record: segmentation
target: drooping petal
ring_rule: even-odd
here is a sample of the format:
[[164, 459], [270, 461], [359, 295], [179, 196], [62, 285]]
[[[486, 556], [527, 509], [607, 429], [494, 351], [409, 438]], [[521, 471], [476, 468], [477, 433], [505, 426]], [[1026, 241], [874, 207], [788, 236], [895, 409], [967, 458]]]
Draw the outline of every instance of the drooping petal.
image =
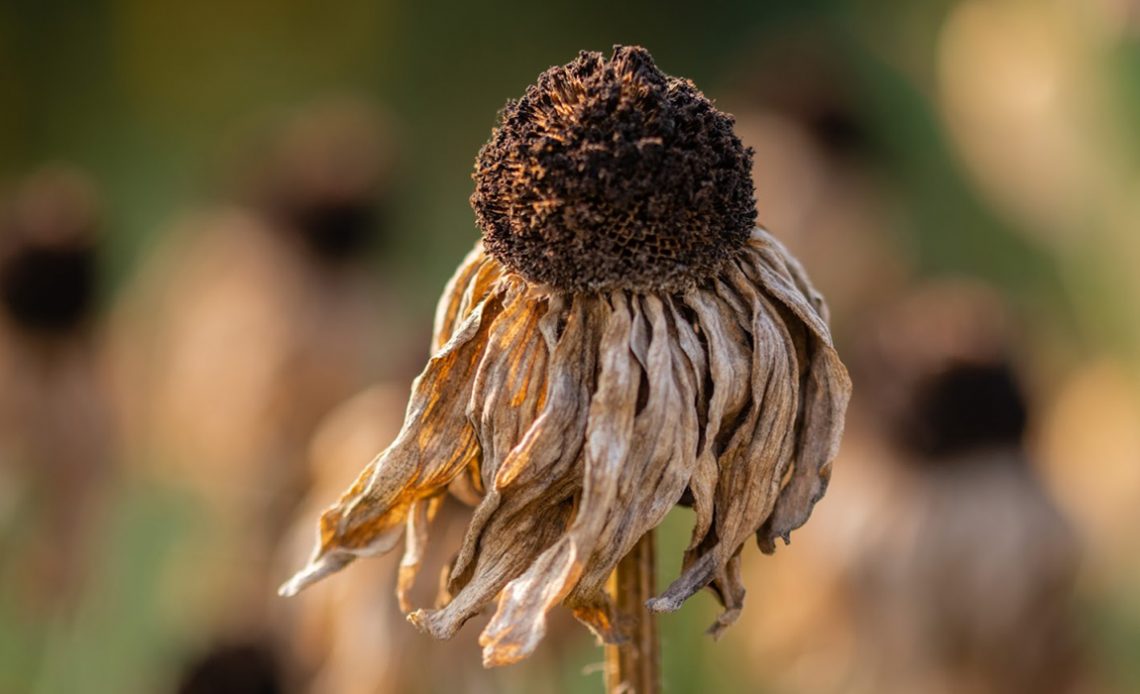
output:
[[672, 312], [658, 296], [646, 295], [633, 299], [635, 311], [632, 347], [643, 374], [637, 403], [645, 403], [636, 414], [629, 456], [620, 469], [618, 496], [606, 512], [605, 524], [578, 583], [566, 601], [580, 619], [590, 625], [603, 639], [611, 640], [619, 636], [610, 632], [615, 621], [604, 593], [605, 584], [612, 571], [643, 535], [659, 525], [681, 496], [696, 465], [699, 426], [695, 401], [695, 383], [689, 362], [678, 346]]
[[741, 273], [731, 273], [732, 285], [747, 303], [752, 317], [752, 408], [757, 412], [756, 423], [746, 444], [736, 456], [726, 455], [722, 457], [717, 499], [718, 513], [716, 528], [720, 542], [718, 560], [727, 561], [771, 512], [785, 471], [791, 463], [793, 436], [798, 407], [799, 371], [794, 344], [787, 328], [771, 303]]
[[727, 628], [737, 620], [742, 612], [745, 593], [742, 576], [742, 568], [741, 553], [743, 546], [742, 544], [729, 560], [723, 569], [719, 571], [716, 578], [710, 586], [724, 609], [707, 631], [714, 639], [719, 639]]
[[588, 604], [601, 598], [605, 582], [614, 568], [644, 534], [657, 526], [677, 503], [690, 479], [697, 459], [698, 431], [697, 408], [693, 407], [695, 386], [689, 364], [677, 346], [676, 331], [664, 302], [655, 295], [635, 297], [633, 351], [642, 369], [642, 386], [636, 402], [644, 404], [636, 415], [629, 456], [620, 469], [618, 496], [606, 513], [605, 525], [596, 547], [573, 594], [573, 603]]
[[437, 305], [434, 319], [432, 345], [433, 350], [438, 350], [449, 340], [457, 323], [461, 322], [466, 316], [461, 314], [460, 307], [476, 273], [488, 266], [495, 267], [496, 263], [485, 255], [479, 242], [467, 255], [447, 283]]
[[[528, 484], [535, 478], [542, 479], [551, 485], [567, 476], [578, 458], [584, 436], [588, 406], [588, 390], [592, 381], [599, 328], [594, 303], [577, 297], [568, 309], [560, 297], [552, 297], [549, 311], [539, 323], [539, 329], [551, 355], [541, 410], [521, 439], [497, 467], [492, 459], [483, 474], [489, 491], [476, 510], [457, 560], [451, 582], [453, 591], [459, 589], [470, 574], [468, 570], [486, 525], [494, 513], [507, 518], [545, 494], [542, 485]], [[507, 490], [507, 507], [499, 511]]]
[[[752, 252], [759, 254], [767, 265], [790, 278], [801, 297], [796, 303], [805, 299], [825, 327], [830, 321], [829, 309], [821, 293], [814, 287], [801, 263], [786, 248], [781, 242], [762, 228], [755, 228], [749, 245]], [[830, 335], [826, 330], [821, 335], [830, 345]], [[748, 270], [747, 264], [743, 269]], [[756, 264], [750, 266], [755, 268]]]
[[[409, 621], [434, 637], [442, 639], [450, 638], [468, 620], [480, 612], [492, 602], [506, 584], [521, 573], [563, 533], [573, 508], [569, 495], [574, 492], [573, 485], [561, 485], [550, 488], [547, 496], [541, 496], [511, 515], [495, 515], [485, 529], [488, 545], [476, 553], [470, 578], [457, 593], [450, 596], [446, 604], [437, 609], [415, 611], [408, 615]], [[557, 497], [562, 497], [562, 501], [553, 501]]]
[[[505, 457], [526, 428], [530, 426], [545, 395], [545, 375], [547, 351], [536, 325], [546, 312], [546, 299], [529, 295], [518, 278], [505, 278], [502, 283], [507, 287], [505, 301], [510, 308], [504, 311], [492, 326], [485, 354], [476, 372], [467, 409], [467, 418], [475, 428], [480, 454], [481, 475], [498, 466], [498, 461]], [[401, 603], [405, 612], [411, 612], [412, 606]], [[486, 495], [480, 502], [486, 502]]]
[[[718, 594], [733, 601], [725, 604], [726, 610], [720, 621], [720, 629], [738, 614], [744, 594], [732, 581], [728, 566], [744, 542], [767, 517], [774, 504], [782, 477], [790, 462], [797, 405], [798, 371], [794, 346], [778, 312], [739, 270], [729, 270], [724, 283], [717, 282], [716, 296], [737, 315], [742, 311], [751, 318], [747, 333], [750, 339], [749, 406], [736, 423], [718, 456], [718, 476], [714, 499], [715, 511], [714, 534], [701, 541], [697, 548], [687, 553], [684, 573], [659, 597], [650, 602], [655, 610], [676, 610], [683, 601], [712, 581], [718, 585]], [[723, 327], [718, 325], [709, 330], [709, 341], [713, 342], [712, 329]]]
[[[502, 266], [486, 255], [482, 254], [481, 247], [477, 245], [476, 250], [472, 252], [474, 265], [473, 270], [470, 274], [466, 275], [464, 283], [456, 285], [454, 297], [447, 299], [441, 299], [441, 303], [445, 301], [450, 304], [453, 300], [458, 300], [456, 318], [453, 325], [461, 325], [476, 307], [480, 305], [491, 292], [505, 272]], [[449, 339], [446, 329], [436, 334], [437, 344], [444, 343]]]
[[546, 311], [546, 300], [525, 296], [525, 285], [516, 278], [507, 283], [508, 300], [519, 304], [516, 310], [505, 311], [492, 327], [485, 354], [476, 371], [467, 410], [467, 418], [475, 428], [481, 455], [482, 487], [487, 488], [501, 462], [514, 447], [536, 416], [536, 410], [545, 388], [546, 348], [536, 327]]
[[703, 446], [690, 485], [697, 517], [688, 551], [690, 554], [706, 536], [712, 525], [715, 505], [714, 497], [719, 469], [717, 461], [725, 441], [735, 425], [748, 424], [737, 421], [750, 399], [749, 381], [751, 338], [740, 326], [730, 305], [720, 298], [717, 292], [694, 290], [687, 293], [684, 298], [685, 303], [693, 312], [704, 339], [710, 378], [711, 394], [708, 404]]
[[778, 536], [788, 543], [790, 532], [806, 522], [814, 505], [825, 493], [830, 476], [832, 462], [837, 454], [844, 427], [844, 416], [850, 396], [851, 381], [833, 345], [826, 323], [827, 317], [826, 306], [821, 297], [811, 286], [800, 264], [779, 242], [761, 230], [756, 230], [751, 246], [766, 262], [744, 265], [746, 272], [802, 321], [810, 333], [804, 349], [808, 365], [802, 386], [802, 412], [797, 433], [793, 475], [782, 492], [770, 517], [757, 534], [757, 542], [763, 551], [770, 554], [775, 548], [774, 541]]
[[545, 633], [545, 613], [568, 594], [584, 570], [585, 563], [596, 548], [608, 512], [617, 497], [621, 468], [630, 454], [639, 377], [638, 366], [629, 347], [633, 322], [632, 309], [624, 292], [614, 292], [609, 297], [611, 311], [606, 320], [599, 350], [599, 372], [597, 389], [591, 402], [586, 433], [584, 471], [581, 497], [571, 526], [567, 533], [540, 555], [528, 569], [504, 588], [496, 613], [480, 637], [485, 664], [496, 665], [514, 662], [530, 654]]
[[280, 591], [283, 595], [292, 595], [312, 583], [342, 568], [359, 556], [381, 554], [390, 550], [399, 539], [408, 510], [416, 500], [433, 495], [448, 484], [478, 453], [474, 433], [466, 418], [466, 407], [470, 394], [473, 375], [487, 342], [490, 327], [503, 308], [501, 296], [492, 295], [474, 309], [443, 348], [430, 360], [424, 371], [415, 381], [402, 430], [392, 444], [368, 465], [343, 497], [321, 515], [318, 546], [309, 564], [285, 584]]
[[576, 467], [585, 436], [589, 389], [594, 379], [595, 363], [601, 323], [598, 302], [575, 296], [569, 306], [557, 297], [551, 297], [551, 305], [539, 324], [539, 331], [550, 352], [546, 392], [541, 411], [516, 447], [506, 456], [473, 518], [449, 579], [450, 601], [439, 610], [423, 610], [408, 616], [411, 621], [437, 638], [449, 638], [465, 622], [493, 600], [508, 582], [522, 573], [565, 529], [582, 480]]
[[815, 504], [825, 493], [831, 472], [831, 465], [838, 451], [844, 423], [844, 415], [850, 391], [850, 382], [836, 353], [828, 347], [813, 355], [810, 373], [803, 390], [804, 409], [796, 443], [795, 466], [791, 479], [781, 494], [772, 513], [757, 535], [759, 546], [767, 553], [774, 552], [774, 539], [780, 536], [787, 544], [791, 531], [806, 523]]
[[396, 593], [401, 610], [406, 613], [411, 610], [409, 594], [422, 563], [427, 543], [430, 524], [443, 500], [443, 494], [413, 502], [406, 519], [405, 552], [400, 563], [397, 576]]

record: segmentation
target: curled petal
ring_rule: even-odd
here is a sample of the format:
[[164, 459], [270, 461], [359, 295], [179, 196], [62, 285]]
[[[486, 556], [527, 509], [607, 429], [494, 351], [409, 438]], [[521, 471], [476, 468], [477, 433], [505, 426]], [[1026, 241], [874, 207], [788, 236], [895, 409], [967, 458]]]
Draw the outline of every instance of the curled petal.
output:
[[280, 588], [281, 595], [293, 595], [308, 585], [344, 567], [357, 557], [381, 554], [392, 549], [403, 531], [402, 524], [415, 500], [439, 493], [478, 453], [474, 434], [465, 416], [473, 375], [487, 338], [491, 324], [502, 308], [501, 300], [493, 295], [474, 310], [415, 381], [403, 428], [395, 441], [366, 468], [339, 501], [321, 515], [317, 550], [308, 565]]
[[813, 358], [810, 373], [803, 393], [804, 405], [803, 420], [796, 439], [795, 467], [791, 478], [781, 494], [771, 515], [757, 533], [757, 541], [763, 551], [770, 554], [775, 548], [774, 539], [780, 536], [787, 544], [791, 531], [806, 523], [815, 504], [825, 493], [831, 472], [831, 464], [837, 454], [843, 430], [844, 416], [851, 388], [849, 379], [834, 350], [827, 348]]
[[851, 381], [833, 346], [827, 324], [826, 304], [810, 284], [801, 265], [779, 242], [761, 230], [756, 230], [753, 245], [765, 262], [745, 265], [753, 280], [759, 283], [800, 319], [810, 332], [804, 348], [807, 367], [801, 394], [803, 411], [797, 432], [793, 474], [766, 523], [757, 533], [757, 542], [763, 551], [770, 553], [775, 549], [774, 539], [779, 537], [788, 542], [791, 531], [801, 526], [808, 518], [814, 505], [825, 493], [830, 476], [832, 462], [837, 454], [844, 427], [844, 418], [851, 391]]
[[[798, 368], [791, 338], [773, 306], [739, 273], [730, 273], [731, 285], [719, 285], [718, 295], [725, 303], [749, 306], [751, 349], [750, 404], [718, 457], [719, 474], [715, 494], [715, 539], [707, 536], [696, 549], [686, 554], [686, 571], [660, 596], [649, 603], [652, 609], [663, 611], [677, 609], [684, 600], [713, 581], [727, 585], [726, 568], [743, 543], [771, 512], [784, 471], [790, 463], [798, 391]], [[727, 602], [720, 629], [733, 619], [739, 606]], [[736, 603], [735, 589], [718, 591], [722, 597], [731, 596]]]
[[[697, 516], [693, 541], [685, 557], [683, 574], [659, 597], [649, 603], [654, 610], [673, 610], [700, 588], [710, 584], [726, 609], [712, 629], [718, 635], [738, 614], [744, 598], [739, 576], [739, 554], [745, 534], [754, 531], [762, 549], [772, 552], [774, 537], [788, 538], [790, 531], [803, 524], [826, 488], [831, 462], [836, 455], [851, 382], [831, 343], [826, 323], [826, 307], [797, 262], [767, 233], [757, 229], [747, 252], [725, 275], [725, 282], [714, 282], [715, 291], [693, 290], [684, 297], [705, 337], [712, 388], [706, 425], [706, 442], [716, 427], [717, 462], [712, 534], [707, 519], [710, 489], [710, 467], [698, 465], [689, 486]], [[746, 343], [752, 354], [749, 409], [736, 419], [721, 416], [723, 405], [716, 388], [744, 382], [730, 370], [742, 362], [732, 347]], [[738, 322], [749, 341], [723, 338], [740, 315], [752, 315], [750, 326]]]
[[[675, 330], [663, 301], [654, 295], [636, 298], [633, 349], [643, 373], [638, 401], [645, 405], [636, 413], [629, 456], [619, 470], [618, 495], [605, 513], [605, 524], [583, 574], [568, 601], [572, 607], [605, 605], [603, 590], [610, 573], [643, 535], [659, 525], [681, 496], [695, 467], [698, 426], [696, 408], [692, 406], [695, 387], [688, 361], [676, 346]], [[639, 331], [648, 333], [645, 340], [638, 340]], [[611, 636], [602, 630], [602, 637]]]
[[[486, 528], [489, 546], [476, 555], [469, 579], [458, 592], [451, 591], [450, 601], [438, 609], [415, 611], [408, 615], [409, 621], [434, 637], [442, 639], [451, 638], [464, 623], [484, 609], [511, 579], [523, 572], [564, 530], [572, 510], [572, 503], [567, 500], [556, 503], [545, 497], [535, 500], [530, 506], [508, 516], [495, 516]], [[568, 486], [550, 489], [550, 497], [571, 494], [572, 488]]]
[[751, 362], [749, 351], [751, 338], [738, 324], [732, 307], [717, 295], [728, 290], [723, 288], [721, 292], [692, 291], [685, 295], [685, 303], [692, 311], [704, 337], [710, 378], [711, 394], [708, 405], [702, 448], [690, 485], [697, 517], [689, 549], [690, 554], [705, 537], [713, 522], [714, 496], [719, 469], [717, 459], [729, 434], [738, 423], [738, 418], [750, 400], [749, 373]]
[[[541, 486], [525, 484], [537, 475], [553, 483], [570, 473], [582, 446], [587, 410], [582, 392], [592, 379], [597, 325], [585, 301], [579, 299], [564, 313], [561, 303], [553, 306], [538, 324], [550, 354], [546, 391], [541, 402], [541, 411], [518, 443], [506, 457], [490, 480], [489, 491], [476, 510], [459, 553], [451, 582], [453, 590], [458, 590], [469, 575], [468, 569], [482, 539], [484, 528], [494, 514], [509, 517], [532, 504], [544, 491]], [[507, 488], [507, 507], [499, 510]], [[560, 335], [556, 329], [558, 323], [565, 323]]]
[[[586, 428], [587, 400], [581, 391], [592, 382], [598, 337], [597, 307], [585, 299], [575, 298], [570, 308], [552, 298], [552, 306], [538, 326], [550, 350], [548, 384], [541, 412], [499, 469], [516, 469], [519, 473], [507, 482], [496, 481], [475, 512], [449, 579], [448, 592], [455, 597], [440, 609], [415, 613], [408, 618], [436, 637], [447, 638], [498, 595], [507, 582], [521, 574], [565, 529], [580, 482], [574, 463], [579, 459]], [[535, 477], [544, 480], [544, 484], [528, 484]]]
[[428, 499], [421, 499], [413, 502], [406, 521], [405, 550], [398, 569], [396, 593], [401, 610], [405, 612], [411, 611], [409, 594], [423, 560], [429, 533], [430, 525], [443, 499], [442, 494]]
[[675, 294], [647, 292], [567, 293], [528, 283], [476, 248], [458, 270], [436, 312], [436, 353], [415, 385], [404, 428], [395, 442], [368, 467], [345, 496], [322, 517], [320, 544], [311, 564], [282, 589], [289, 594], [363, 555], [390, 550], [406, 527], [406, 547], [396, 588], [402, 609], [409, 611], [408, 592], [422, 561], [429, 523], [445, 491], [476, 506], [464, 540], [446, 575], [437, 608], [410, 612], [408, 619], [434, 637], [447, 638], [497, 599], [495, 614], [480, 637], [486, 666], [515, 662], [531, 653], [544, 634], [547, 611], [561, 601], [606, 642], [621, 641], [623, 624], [603, 588], [617, 563], [679, 503], [691, 503], [696, 519], [679, 578], [647, 605], [654, 610], [674, 610], [701, 588], [711, 588], [725, 609], [709, 631], [718, 636], [742, 610], [741, 551], [750, 536], [766, 551], [805, 521], [825, 489], [841, 431], [851, 383], [831, 343], [825, 306], [796, 261], [763, 230], [755, 230], [747, 247], [725, 264], [719, 275]]
[[484, 253], [481, 244], [477, 244], [464, 259], [445, 287], [437, 306], [434, 319], [432, 345], [433, 350], [441, 349], [453, 334], [456, 324], [461, 322], [465, 315], [461, 315], [460, 308], [467, 289], [472, 283], [474, 277], [484, 265], [494, 264]]
[[467, 410], [467, 419], [474, 425], [481, 456], [480, 464], [482, 487], [487, 488], [493, 484], [495, 472], [533, 421], [545, 394], [545, 377], [547, 350], [536, 327], [547, 309], [545, 300], [527, 297], [522, 282], [515, 280], [508, 283], [504, 310], [492, 326], [482, 358], [475, 374]]
[[499, 601], [499, 608], [481, 636], [485, 664], [501, 664], [514, 662], [530, 653], [544, 634], [546, 612], [565, 597], [583, 571], [585, 561], [593, 552], [604, 524], [606, 513], [617, 495], [621, 467], [629, 456], [638, 384], [637, 366], [629, 347], [633, 320], [628, 298], [620, 291], [609, 296], [612, 308], [600, 345], [600, 371], [597, 389], [590, 406], [585, 445], [584, 478], [577, 511], [568, 532], [537, 558], [527, 571], [507, 585]]

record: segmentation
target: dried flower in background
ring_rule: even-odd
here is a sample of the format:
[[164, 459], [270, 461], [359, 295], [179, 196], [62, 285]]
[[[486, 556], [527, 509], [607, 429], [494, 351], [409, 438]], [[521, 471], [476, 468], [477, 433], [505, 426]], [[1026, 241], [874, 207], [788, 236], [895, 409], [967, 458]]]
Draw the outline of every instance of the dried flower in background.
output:
[[100, 219], [95, 190], [86, 176], [70, 168], [50, 167], [27, 177], [4, 203], [0, 221], [0, 423], [0, 520], [3, 566], [16, 572], [15, 583], [28, 588], [17, 597], [18, 607], [54, 611], [68, 604], [82, 581], [92, 532], [110, 468], [113, 442], [108, 391], [102, 377], [102, 332], [97, 322]]
[[478, 157], [473, 204], [484, 236], [444, 291], [437, 314], [434, 355], [415, 384], [402, 431], [321, 519], [318, 548], [310, 564], [281, 589], [289, 595], [361, 557], [391, 551], [407, 529], [400, 593], [410, 586], [435, 508], [448, 490], [479, 503], [437, 609], [414, 611], [409, 619], [434, 636], [445, 638], [499, 596], [497, 612], [481, 637], [486, 665], [512, 663], [530, 654], [544, 634], [546, 611], [561, 601], [607, 641], [618, 637], [604, 584], [618, 561], [678, 503], [692, 504], [697, 519], [681, 575], [650, 607], [671, 611], [703, 587], [712, 587], [726, 609], [712, 630], [728, 626], [741, 610], [740, 552], [753, 534], [765, 552], [803, 523], [826, 488], [850, 390], [847, 374], [831, 344], [825, 306], [798, 264], [766, 231], [753, 227], [755, 214], [749, 170], [752, 158], [732, 132], [732, 119], [716, 109], [690, 82], [661, 74], [644, 48], [616, 47], [612, 58], [585, 52], [569, 65], [550, 69], [502, 114], [502, 122]]
[[1072, 526], [1043, 487], [1023, 441], [1031, 411], [1017, 374], [1011, 321], [998, 295], [974, 283], [943, 281], [916, 289], [869, 322], [861, 361], [868, 384], [869, 403], [891, 452], [883, 461], [890, 477], [864, 504], [863, 523], [859, 551], [849, 554], [848, 594], [854, 600], [856, 643], [863, 645], [856, 660], [867, 691], [982, 692], [1072, 692], [1081, 677], [1080, 639], [1071, 612], [1081, 552]]
[[173, 556], [183, 570], [169, 570], [172, 583], [193, 570], [193, 583], [169, 588], [185, 611], [188, 633], [209, 633], [223, 641], [258, 639], [278, 615], [266, 607], [277, 579], [272, 560], [309, 484], [306, 445], [328, 410], [379, 378], [403, 376], [397, 369], [408, 361], [398, 335], [410, 333], [394, 292], [373, 270], [369, 254], [372, 242], [387, 235], [381, 222], [389, 158], [384, 120], [367, 102], [339, 99], [318, 102], [297, 112], [269, 134], [259, 166], [243, 183], [244, 201], [208, 207], [182, 221], [166, 238], [125, 293], [116, 317], [116, 363], [122, 415], [132, 464], [148, 465], [146, 472], [165, 486], [186, 493], [200, 508], [202, 533]]
[[[1075, 582], [1080, 556], [1073, 528], [1038, 478], [1034, 456], [1023, 440], [1039, 406], [1020, 385], [1021, 372], [1036, 373], [1039, 345], [1021, 337], [1000, 294], [975, 281], [943, 279], [914, 285], [874, 311], [864, 311], [852, 369], [860, 386], [847, 423], [840, 477], [827, 503], [798, 537], [796, 546], [766, 571], [748, 573], [748, 589], [768, 598], [771, 608], [742, 618], [752, 671], [778, 691], [847, 694], [895, 692], [972, 693], [1109, 691], [1091, 681], [1082, 662], [1085, 633], [1076, 622]], [[1082, 450], [1070, 463], [1088, 478], [1090, 458]]]

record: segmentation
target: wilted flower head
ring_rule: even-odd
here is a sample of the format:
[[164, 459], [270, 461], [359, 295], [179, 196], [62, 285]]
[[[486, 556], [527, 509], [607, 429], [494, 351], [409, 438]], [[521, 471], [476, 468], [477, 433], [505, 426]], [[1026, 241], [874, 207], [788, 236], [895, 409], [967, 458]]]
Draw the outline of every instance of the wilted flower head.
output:
[[749, 171], [752, 156], [732, 133], [732, 118], [716, 109], [689, 81], [665, 76], [641, 47], [616, 47], [611, 58], [584, 52], [566, 66], [552, 68], [502, 113], [500, 124], [478, 156], [472, 202], [484, 236], [446, 287], [436, 315], [434, 354], [413, 388], [403, 429], [320, 521], [319, 546], [310, 564], [281, 589], [288, 595], [364, 556], [388, 552], [407, 533], [398, 591], [403, 601], [420, 561], [432, 514], [448, 490], [477, 504], [465, 540], [451, 566], [439, 608], [412, 612], [410, 621], [444, 639], [498, 597], [497, 611], [481, 637], [486, 665], [506, 664], [528, 656], [544, 633], [546, 612], [560, 601], [607, 641], [618, 637], [604, 583], [619, 560], [679, 502], [692, 506], [697, 517], [681, 575], [649, 607], [671, 611], [703, 587], [711, 587], [726, 608], [714, 631], [732, 623], [743, 603], [739, 553], [753, 534], [765, 552], [803, 523], [826, 488], [851, 385], [829, 337], [825, 305], [796, 261], [768, 233], [753, 226], [755, 214]]

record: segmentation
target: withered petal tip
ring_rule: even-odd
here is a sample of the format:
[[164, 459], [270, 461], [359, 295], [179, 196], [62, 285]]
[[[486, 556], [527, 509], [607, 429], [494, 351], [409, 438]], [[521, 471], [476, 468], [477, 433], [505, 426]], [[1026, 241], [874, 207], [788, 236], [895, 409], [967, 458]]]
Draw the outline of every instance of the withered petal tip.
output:
[[309, 586], [332, 574], [341, 570], [355, 559], [353, 555], [343, 552], [332, 552], [313, 559], [308, 564], [280, 586], [277, 592], [279, 596], [288, 598], [296, 595]]

